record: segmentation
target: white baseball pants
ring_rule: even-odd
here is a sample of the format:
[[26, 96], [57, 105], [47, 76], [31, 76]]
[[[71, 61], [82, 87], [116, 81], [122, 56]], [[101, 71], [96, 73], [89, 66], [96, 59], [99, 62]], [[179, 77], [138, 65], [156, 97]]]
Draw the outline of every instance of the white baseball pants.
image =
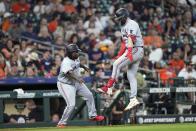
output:
[[119, 75], [120, 69], [125, 66], [128, 65], [127, 76], [128, 80], [130, 84], [131, 93], [130, 94], [130, 98], [132, 98], [137, 95], [137, 84], [136, 75], [139, 65], [141, 59], [142, 59], [144, 52], [143, 48], [141, 47], [135, 47], [134, 49], [133, 47], [132, 53], [133, 57], [133, 61], [131, 62], [126, 56], [126, 55], [128, 51], [128, 50], [125, 51], [122, 56], [119, 57], [113, 64], [112, 76], [111, 77], [117, 80]]
[[66, 108], [65, 108], [62, 116], [61, 119], [58, 124], [67, 124], [67, 121], [75, 107], [76, 93], [77, 91], [77, 94], [84, 97], [86, 101], [88, 109], [89, 117], [97, 116], [94, 100], [93, 96], [91, 92], [86, 86], [85, 84], [75, 83], [75, 86], [67, 84], [65, 84], [61, 82], [57, 82], [57, 86], [60, 93], [63, 97], [66, 102], [67, 105]]

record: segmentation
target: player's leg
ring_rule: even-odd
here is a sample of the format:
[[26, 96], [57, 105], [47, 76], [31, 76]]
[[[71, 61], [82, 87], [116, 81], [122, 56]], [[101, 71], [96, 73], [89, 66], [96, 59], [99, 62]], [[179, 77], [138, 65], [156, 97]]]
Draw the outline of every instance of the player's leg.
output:
[[94, 98], [92, 93], [87, 87], [83, 82], [83, 84], [77, 83], [76, 86], [78, 95], [83, 96], [86, 101], [86, 102], [88, 109], [89, 119], [92, 120], [96, 121], [100, 121], [104, 120], [104, 117], [102, 116], [97, 115], [97, 112], [95, 106]]
[[60, 93], [63, 97], [66, 102], [67, 105], [65, 109], [64, 110], [63, 114], [59, 122], [58, 121], [58, 126], [66, 125], [67, 123], [67, 121], [71, 114], [74, 109], [75, 105], [75, 104], [76, 88], [74, 86], [66, 84], [60, 83], [62, 82], [57, 82], [57, 86]]
[[131, 90], [130, 95], [130, 101], [128, 105], [124, 110], [127, 111], [125, 110], [129, 110], [135, 106], [139, 104], [139, 102], [136, 98], [137, 94], [137, 81], [136, 76], [139, 66], [140, 60], [142, 59], [143, 55], [143, 49], [141, 48], [139, 48], [137, 52], [137, 54], [136, 52], [133, 56], [133, 59], [136, 61], [130, 65], [127, 72], [127, 76], [130, 86]]
[[129, 68], [127, 72], [127, 76], [130, 86], [131, 90], [130, 95], [130, 101], [126, 108], [123, 110], [126, 110], [124, 111], [129, 110], [135, 106], [139, 104], [139, 102], [136, 98], [137, 92], [137, 83], [136, 74], [138, 69], [139, 63], [139, 61], [136, 61], [138, 62], [132, 64], [130, 68]]
[[128, 58], [126, 56], [127, 51], [125, 51], [125, 53], [120, 57], [116, 60], [115, 61], [113, 64], [112, 74], [110, 79], [108, 81], [106, 85], [101, 88], [98, 88], [98, 91], [101, 92], [106, 93], [108, 89], [108, 88], [112, 87], [115, 82], [117, 81], [119, 74], [120, 70], [122, 67], [122, 66], [127, 64], [128, 62]]

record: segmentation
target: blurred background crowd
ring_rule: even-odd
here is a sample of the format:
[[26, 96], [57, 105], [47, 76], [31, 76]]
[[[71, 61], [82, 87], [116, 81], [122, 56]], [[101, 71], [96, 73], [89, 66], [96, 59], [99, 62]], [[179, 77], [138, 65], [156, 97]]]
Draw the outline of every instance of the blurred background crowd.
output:
[[[121, 7], [127, 8], [130, 13], [130, 18], [138, 22], [142, 31], [145, 47], [145, 56], [141, 63], [141, 76], [152, 83], [153, 80], [161, 79], [161, 84], [166, 85], [168, 79], [179, 76], [185, 79], [196, 78], [194, 66], [196, 62], [196, 7], [196, 2], [193, 0], [176, 0], [172, 1], [166, 0], [111, 0], [104, 1], [100, 0], [37, 0], [1, 0], [0, 5], [0, 23], [1, 27], [0, 40], [0, 79], [11, 77], [48, 77], [57, 76], [61, 61], [66, 54], [65, 49], [65, 45], [71, 43], [77, 44], [81, 48], [84, 53], [81, 59], [82, 63], [88, 65], [92, 70], [91, 75], [102, 78], [107, 78], [111, 73], [111, 63], [117, 54], [120, 47], [120, 41], [121, 37], [119, 23], [115, 23], [112, 18], [115, 10]], [[153, 71], [158, 72], [159, 77], [148, 71]]]
[[[196, 73], [196, 0], [0, 0], [0, 25], [1, 29], [0, 34], [0, 79], [12, 77], [41, 77], [50, 78], [58, 75], [61, 61], [66, 55], [65, 49], [65, 45], [72, 43], [77, 44], [83, 52], [81, 55], [81, 63], [89, 66], [92, 71], [90, 74], [83, 73], [95, 86], [103, 83], [103, 81], [109, 77], [111, 73], [111, 67], [120, 47], [121, 39], [120, 28], [119, 23], [115, 23], [112, 18], [113, 14], [118, 8], [123, 7], [128, 9], [130, 13], [130, 18], [138, 22], [143, 36], [145, 48], [145, 54], [140, 66], [137, 76], [138, 82], [138, 88], [164, 86], [191, 85], [195, 85]], [[123, 72], [123, 68], [119, 80], [126, 82], [126, 76]], [[157, 98], [163, 97], [162, 94], [158, 94]], [[188, 98], [192, 99], [191, 94], [187, 94]]]

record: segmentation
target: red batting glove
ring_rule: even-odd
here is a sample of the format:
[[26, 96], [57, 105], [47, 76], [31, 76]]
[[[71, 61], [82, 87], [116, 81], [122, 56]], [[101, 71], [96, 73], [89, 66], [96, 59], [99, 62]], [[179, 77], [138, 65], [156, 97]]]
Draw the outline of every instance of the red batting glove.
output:
[[132, 47], [130, 47], [129, 46], [128, 51], [126, 55], [127, 59], [128, 57], [131, 62], [133, 61], [132, 52]]

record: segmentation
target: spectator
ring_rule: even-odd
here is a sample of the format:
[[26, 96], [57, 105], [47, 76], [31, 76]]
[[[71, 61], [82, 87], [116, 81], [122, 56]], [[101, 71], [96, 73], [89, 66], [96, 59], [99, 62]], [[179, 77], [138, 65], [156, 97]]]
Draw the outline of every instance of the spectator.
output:
[[26, 123], [26, 115], [25, 117], [23, 110], [24, 112], [25, 106], [25, 104], [21, 101], [19, 102], [17, 102], [14, 107], [15, 107], [16, 111], [17, 109], [17, 114], [12, 114], [11, 113], [9, 122], [12, 123]]
[[60, 16], [59, 14], [54, 14], [53, 18], [54, 16], [53, 20], [48, 23], [48, 31], [51, 33], [55, 32], [59, 24]]
[[5, 12], [9, 11], [9, 8], [10, 4], [8, 0], [2, 0], [0, 3], [0, 16], [2, 16]]
[[55, 113], [53, 114], [51, 119], [52, 123], [58, 123], [60, 119], [59, 114]]
[[[181, 70], [180, 71], [178, 75], [178, 77], [180, 77], [184, 78], [187, 82], [185, 83], [189, 84], [186, 86], [192, 86], [193, 81], [192, 83], [192, 81], [196, 80], [196, 71], [193, 67], [192, 63], [190, 61], [186, 61], [185, 63], [185, 67]], [[189, 93], [185, 93], [187, 94], [188, 100], [195, 101], [194, 98], [195, 92], [187, 92]]]
[[167, 64], [162, 67], [160, 63], [156, 63], [155, 65], [155, 69], [158, 71], [161, 81], [161, 83], [165, 86], [169, 86], [166, 84], [173, 85], [173, 81], [171, 81], [169, 80], [176, 77], [176, 73], [175, 70], [174, 70], [169, 66]]
[[49, 3], [46, 7], [46, 11], [48, 15], [53, 13], [56, 12], [64, 12], [64, 7], [61, 3], [62, 0], [54, 0], [50, 2]]
[[20, 20], [16, 18], [16, 19], [13, 20], [11, 25], [8, 31], [9, 34], [11, 38], [15, 40], [19, 39], [22, 32], [24, 32], [25, 28], [21, 21]]
[[26, 30], [25, 31], [21, 33], [21, 37], [23, 38], [23, 36], [25, 40], [26, 39], [37, 40], [37, 35], [34, 33], [34, 29], [33, 24], [34, 23], [28, 22], [26, 26]]
[[42, 26], [41, 28], [40, 26], [40, 31], [38, 35], [38, 40], [45, 42], [51, 42], [51, 35], [49, 34], [47, 26]]
[[42, 65], [46, 74], [49, 73], [52, 67], [52, 58], [49, 51], [45, 51], [43, 55], [43, 57], [41, 61], [41, 65]]
[[76, 13], [76, 9], [71, 0], [66, 0], [64, 6], [65, 13], [69, 14], [69, 15], [73, 13], [74, 15]]
[[46, 10], [46, 5], [44, 4], [44, 0], [37, 0], [37, 4], [34, 6], [33, 11], [40, 20], [41, 15], [45, 14]]
[[112, 117], [111, 124], [113, 125], [117, 125], [124, 124], [122, 123], [123, 121], [122, 122], [123, 115], [123, 111], [125, 107], [125, 103], [123, 99], [123, 97], [121, 97], [119, 101], [116, 103], [112, 109]]
[[25, 103], [27, 108], [30, 112], [28, 114], [28, 119], [27, 123], [33, 123], [43, 121], [43, 110], [35, 104], [35, 102], [31, 99], [30, 99], [25, 102], [27, 103]]
[[174, 69], [177, 74], [184, 66], [184, 61], [181, 59], [180, 58], [178, 53], [176, 52], [174, 52], [171, 60], [169, 60], [170, 67]]
[[95, 22], [91, 21], [89, 22], [89, 26], [87, 30], [87, 33], [90, 34], [92, 33], [96, 35], [96, 36], [99, 35], [100, 31], [101, 31], [100, 28], [96, 28], [95, 26]]
[[20, 44], [21, 49], [20, 50], [20, 55], [22, 58], [22, 59], [26, 58], [28, 54], [29, 54], [32, 49], [26, 44], [28, 44], [26, 40], [22, 40]]
[[194, 38], [196, 35], [196, 21], [194, 21], [192, 25], [189, 29], [190, 36], [191, 34]]
[[179, 73], [178, 72], [178, 77], [182, 77], [187, 80], [188, 79], [196, 79], [196, 72], [194, 68], [193, 67], [192, 63], [190, 61], [186, 61], [185, 63], [185, 67], [181, 69]]
[[59, 46], [64, 46], [64, 40], [62, 36], [58, 36], [57, 38], [56, 36], [55, 44]]
[[148, 30], [152, 30], [152, 29], [156, 30], [158, 34], [162, 34], [163, 33], [163, 29], [160, 24], [160, 22], [157, 17], [153, 19], [152, 22], [150, 22], [148, 26]]
[[88, 53], [89, 57], [89, 65], [90, 69], [95, 70], [96, 66], [97, 63], [102, 61], [104, 59], [104, 55], [103, 52], [102, 52], [97, 48], [96, 47], [94, 48], [91, 50], [90, 49]]
[[11, 27], [12, 22], [11, 21], [10, 16], [11, 18], [11, 13], [7, 12], [3, 15], [4, 20], [3, 18], [2, 23], [2, 31], [4, 32], [8, 32], [8, 31]]
[[84, 24], [84, 28], [87, 29], [90, 27], [90, 23], [94, 23], [96, 29], [98, 30], [98, 29], [102, 31], [103, 29], [103, 27], [100, 21], [101, 20], [98, 20], [95, 16], [91, 16], [89, 19], [90, 20], [87, 20]]
[[146, 8], [145, 7], [141, 16], [140, 20], [145, 22], [149, 21], [150, 17], [149, 14], [149, 10]]
[[131, 2], [127, 4], [127, 8], [129, 12], [129, 16], [131, 19], [135, 19], [135, 15], [134, 12], [135, 14], [134, 6]]
[[18, 2], [14, 3], [12, 6], [12, 10], [15, 14], [16, 13], [29, 12], [30, 10], [30, 6], [27, 2], [26, 4], [26, 0], [18, 0]]
[[175, 36], [175, 28], [174, 30], [173, 22], [171, 18], [168, 18], [165, 23], [165, 27], [164, 31], [166, 34], [164, 35], [171, 37], [171, 36]]
[[37, 76], [35, 69], [34, 70], [31, 66], [27, 66], [26, 69], [26, 77], [28, 78], [32, 78]]
[[0, 79], [2, 79], [6, 77], [6, 73], [5, 70], [6, 66], [4, 58], [2, 54], [0, 54]]
[[62, 61], [62, 57], [61, 56], [57, 54], [56, 56], [55, 54], [54, 65], [53, 65], [51, 70], [52, 76], [57, 76], [59, 74], [61, 62]]
[[103, 52], [107, 52], [110, 46], [113, 46], [113, 42], [109, 39], [108, 39], [104, 33], [102, 31], [99, 35], [98, 43], [96, 44], [97, 48], [98, 48]]
[[195, 66], [196, 64], [196, 50], [194, 50], [193, 53], [191, 60], [191, 61]]

